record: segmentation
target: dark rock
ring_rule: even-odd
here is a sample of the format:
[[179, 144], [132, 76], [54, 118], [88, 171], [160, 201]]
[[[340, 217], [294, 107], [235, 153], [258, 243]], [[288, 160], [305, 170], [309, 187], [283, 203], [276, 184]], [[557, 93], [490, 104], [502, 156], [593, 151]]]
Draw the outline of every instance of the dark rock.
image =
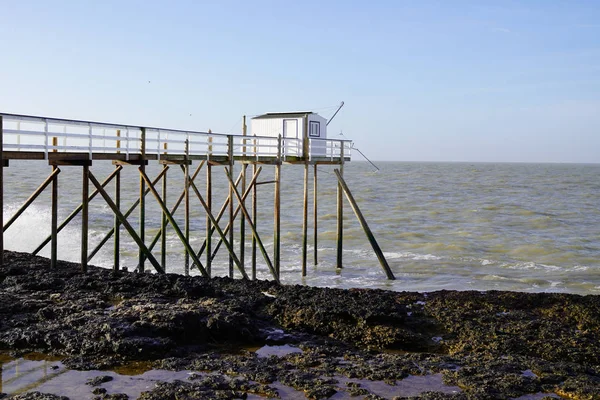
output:
[[89, 379], [86, 383], [87, 385], [94, 386], [99, 386], [104, 383], [112, 381], [114, 379], [112, 376], [104, 375], [103, 376], [99, 376]]

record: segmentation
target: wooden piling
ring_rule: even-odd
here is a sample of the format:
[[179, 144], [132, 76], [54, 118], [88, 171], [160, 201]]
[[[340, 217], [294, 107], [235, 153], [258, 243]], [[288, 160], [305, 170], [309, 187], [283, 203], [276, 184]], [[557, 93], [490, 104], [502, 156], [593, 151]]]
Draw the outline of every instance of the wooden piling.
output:
[[302, 254], [302, 277], [306, 276], [307, 272], [307, 247], [308, 237], [307, 239], [308, 231], [308, 179], [309, 169], [308, 162], [305, 162], [304, 169], [304, 177], [303, 214], [303, 231]]
[[[119, 271], [120, 263], [120, 222], [116, 215], [114, 217], [114, 225], [113, 258], [113, 271]], [[115, 187], [115, 204], [116, 208], [120, 211], [121, 201], [121, 177], [120, 172], [122, 168], [121, 166], [116, 166]], [[97, 189], [94, 193], [98, 193]], [[117, 132], [120, 134], [120, 131]]]
[[[257, 251], [257, 242], [255, 237], [253, 235], [252, 240], [252, 258], [251, 262], [252, 276], [252, 280], [256, 280], [256, 275], [257, 269], [256, 271]], [[255, 184], [252, 188], [252, 222], [256, 227], [257, 221], [257, 185]], [[256, 175], [258, 166], [255, 164], [253, 164], [253, 175]]]
[[[233, 196], [233, 189], [231, 185], [229, 185], [229, 190], [228, 194], [229, 202], [229, 224], [231, 228], [229, 231], [229, 242], [233, 248], [234, 241], [233, 228], [234, 221]], [[228, 138], [228, 159], [230, 168], [233, 168], [233, 148], [234, 144], [233, 140], [233, 136], [229, 135]], [[234, 277], [234, 266], [233, 255], [230, 251], [229, 258], [229, 277], [232, 278]]]
[[[160, 234], [161, 242], [161, 266], [166, 272], [167, 246], [167, 218], [164, 212], [161, 215], [161, 236]], [[167, 193], [168, 189], [167, 184], [167, 174], [168, 166], [165, 164], [163, 164], [163, 170], [164, 172], [162, 180], [162, 197], [163, 201], [167, 206]]]
[[[51, 268], [55, 269], [57, 265], [57, 256], [58, 246], [57, 242], [58, 228], [57, 226], [58, 222], [58, 177], [57, 175], [52, 179], [51, 210], [51, 253], [50, 260]], [[56, 170], [59, 168], [56, 165], [52, 165], [53, 173], [61, 172]]]
[[208, 214], [208, 213], [212, 213], [212, 167], [209, 161], [207, 164], [206, 187], [206, 196], [207, 210], [208, 210], [206, 217], [206, 241], [205, 239], [206, 247], [206, 269], [209, 277], [213, 276], [212, 275], [212, 233], [213, 231], [212, 222]]
[[[337, 189], [337, 252], [336, 265], [338, 269], [343, 268], [342, 262], [343, 250], [343, 196], [341, 183], [338, 182]], [[340, 168], [340, 174], [343, 178], [344, 151], [343, 142], [340, 142], [341, 161]]]
[[274, 199], [274, 262], [277, 279], [280, 280], [280, 230], [281, 226], [280, 209], [280, 183], [282, 159], [282, 137], [280, 133], [278, 137], [277, 155], [277, 159], [275, 167], [275, 176]]
[[88, 227], [89, 219], [89, 176], [90, 174], [89, 169], [89, 165], [85, 164], [82, 168], [82, 215], [81, 238], [81, 266], [82, 272], [87, 273], [88, 257], [88, 235], [89, 231]]
[[[240, 237], [239, 235], [240, 244], [239, 248], [240, 248], [239, 258], [242, 265], [245, 265], [245, 224], [246, 222], [244, 218], [240, 218]], [[242, 163], [242, 168], [241, 175], [242, 173], [241, 187], [242, 193], [246, 190], [246, 173], [247, 165], [244, 160]], [[247, 134], [246, 117], [244, 114], [242, 124], [242, 135], [245, 137]], [[246, 154], [246, 140], [244, 137], [242, 140], [242, 156], [245, 160]], [[232, 167], [233, 163], [229, 166]]]
[[346, 183], [343, 178], [340, 170], [336, 169], [334, 171], [337, 177], [339, 183], [342, 188], [366, 235], [381, 265], [389, 280], [394, 280], [395, 278], [388, 264], [386, 259], [366, 221]]
[[[145, 248], [145, 185], [143, 177], [140, 174], [139, 183], [139, 237]], [[140, 156], [141, 160], [140, 171], [145, 174], [145, 168], [146, 136], [146, 128], [141, 128], [141, 135]], [[144, 271], [144, 260], [145, 260], [143, 252], [140, 247], [138, 254], [138, 272], [143, 273]]]
[[[189, 243], [190, 233], [190, 209], [189, 188], [190, 184], [189, 179], [189, 140], [186, 139], [185, 144], [185, 153], [184, 162], [185, 160], [184, 170], [185, 178], [184, 176], [185, 199], [185, 212], [184, 221], [185, 239], [187, 243]], [[187, 249], [189, 246], [185, 249], [184, 272], [185, 276], [189, 276], [190, 262], [190, 255]]]
[[314, 247], [313, 251], [314, 259], [314, 265], [318, 265], [318, 250], [317, 252], [318, 238], [318, 187], [317, 165], [315, 162], [314, 167], [314, 174], [313, 197], [313, 235]]

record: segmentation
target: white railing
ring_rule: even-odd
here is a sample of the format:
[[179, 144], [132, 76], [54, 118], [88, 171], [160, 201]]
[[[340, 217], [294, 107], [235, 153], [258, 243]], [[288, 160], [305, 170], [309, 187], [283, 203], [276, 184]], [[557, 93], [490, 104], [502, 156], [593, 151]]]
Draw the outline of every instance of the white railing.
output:
[[[155, 155], [159, 158], [169, 156], [186, 154], [186, 142], [188, 145], [188, 155], [205, 155], [209, 158], [217, 156], [227, 156], [255, 158], [268, 157], [277, 158], [280, 151], [283, 160], [292, 157], [303, 157], [303, 140], [294, 138], [281, 138], [281, 150], [278, 137], [268, 136], [248, 136], [218, 133], [155, 128], [84, 121], [80, 121], [0, 113], [2, 117], [3, 151], [44, 153], [44, 158], [48, 159], [50, 153], [86, 153], [91, 160], [96, 153], [115, 154], [123, 154], [126, 160], [133, 154], [138, 155], [142, 154], [142, 138], [144, 138], [144, 150], [146, 155]], [[350, 158], [351, 141], [327, 139], [309, 139], [309, 158], [339, 159], [342, 155], [346, 158]]]

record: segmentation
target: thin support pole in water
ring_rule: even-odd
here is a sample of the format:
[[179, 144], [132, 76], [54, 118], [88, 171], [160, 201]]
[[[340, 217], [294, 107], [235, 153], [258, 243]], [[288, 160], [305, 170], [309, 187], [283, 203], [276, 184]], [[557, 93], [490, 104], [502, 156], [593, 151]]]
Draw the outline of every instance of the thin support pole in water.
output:
[[[119, 220], [115, 215], [114, 220], [114, 230], [113, 263], [113, 270], [118, 272], [120, 265], [120, 224]], [[117, 166], [115, 170], [116, 174], [115, 179], [115, 204], [116, 208], [120, 211], [121, 199], [121, 176], [120, 172], [122, 168], [121, 166]], [[94, 193], [99, 193], [96, 189]]]
[[[246, 222], [244, 218], [240, 218], [240, 249], [239, 258], [242, 265], [245, 265], [245, 224]], [[242, 164], [242, 169], [241, 174], [242, 172], [241, 189], [242, 193], [245, 192], [246, 186], [246, 172], [247, 164]]]
[[165, 274], [159, 263], [149, 250], [123, 214], [121, 213], [105, 190], [100, 184], [92, 173], [89, 171], [89, 179], [95, 187], [99, 190], [99, 194], [102, 196], [109, 207], [113, 212], [138, 246], [140, 250], [151, 263], [158, 273]]
[[339, 169], [334, 170], [340, 185], [342, 188], [366, 235], [379, 260], [381, 265], [389, 280], [394, 280], [395, 278], [386, 260], [384, 255], [366, 221], [346, 183], [343, 178]]
[[[145, 185], [143, 177], [140, 174], [139, 185], [139, 237], [144, 245], [145, 242]], [[140, 148], [141, 154], [140, 153], [141, 160], [140, 171], [145, 173], [145, 165], [146, 161], [145, 157], [146, 147], [146, 129], [141, 127], [141, 144]], [[138, 252], [138, 271], [143, 274], [144, 271], [144, 262], [145, 260], [143, 252], [140, 246], [140, 250]]]
[[[244, 218], [240, 218], [240, 253], [239, 257], [242, 265], [245, 265], [245, 224], [246, 222]], [[242, 193], [245, 192], [246, 186], [246, 174], [247, 164], [242, 162], [242, 174], [241, 189]], [[243, 118], [242, 129], [242, 134], [245, 138], [247, 134], [246, 117], [244, 114]], [[242, 155], [245, 159], [246, 155], [246, 138], [242, 139]]]
[[[186, 139], [185, 143], [184, 170], [185, 175], [184, 180], [185, 202], [184, 230], [185, 232], [185, 241], [189, 244], [190, 234], [190, 209], [189, 186], [190, 185], [189, 178], [189, 140]], [[189, 276], [190, 266], [190, 254], [188, 250], [189, 245], [185, 249], [184, 271], [184, 275]]]
[[83, 170], [82, 177], [82, 220], [81, 247], [81, 266], [82, 272], [87, 273], [88, 257], [88, 237], [89, 229], [88, 231], [89, 215], [89, 175], [90, 177], [89, 165], [84, 165], [82, 169]]
[[318, 193], [317, 187], [318, 181], [317, 169], [317, 165], [315, 162], [314, 167], [314, 177], [313, 200], [313, 225], [314, 233], [313, 231], [314, 249], [313, 248], [314, 256], [314, 265], [318, 265], [318, 253], [317, 249], [318, 241], [318, 197], [317, 193]]
[[[252, 272], [252, 280], [256, 280], [256, 275], [257, 269], [256, 271], [257, 251], [257, 242], [255, 237], [253, 234], [252, 239], [252, 266], [251, 264]], [[256, 184], [252, 186], [252, 222], [256, 227], [257, 221], [257, 186]], [[253, 175], [256, 176], [257, 174], [257, 170], [258, 166], [255, 164], [253, 164]], [[256, 139], [253, 140], [256, 142]]]
[[[338, 183], [337, 188], [337, 259], [336, 267], [339, 269], [343, 268], [343, 262], [342, 258], [343, 254], [343, 198], [342, 187], [341, 183]], [[340, 160], [340, 176], [344, 177], [343, 176], [344, 162], [344, 149], [343, 142], [340, 142], [341, 147], [340, 152], [341, 153]]]
[[303, 277], [307, 275], [307, 254], [308, 232], [308, 184], [309, 166], [306, 160], [304, 167], [304, 175], [303, 210], [303, 231], [302, 254], [302, 275]]
[[[233, 248], [234, 241], [233, 228], [234, 219], [233, 196], [233, 191], [231, 185], [229, 185], [229, 190], [228, 195], [229, 201], [229, 224], [231, 228], [229, 231], [229, 242]], [[229, 165], [232, 170], [233, 168], [233, 136], [228, 136], [228, 155]], [[233, 254], [234, 253], [230, 252], [229, 257], [229, 277], [232, 278], [234, 277], [234, 272], [233, 265], [234, 263], [233, 258]]]
[[280, 231], [281, 227], [280, 210], [280, 181], [281, 175], [282, 153], [282, 137], [280, 134], [278, 138], [277, 157], [275, 169], [274, 205], [274, 263], [277, 279], [278, 281], [280, 278]]
[[[161, 243], [161, 263], [162, 269], [166, 271], [167, 242], [167, 218], [164, 212], [161, 215], [161, 229], [160, 233]], [[162, 198], [166, 206], [167, 204], [167, 172], [165, 171], [162, 181]], [[163, 163], [163, 170], [168, 169], [167, 165]]]
[[212, 213], [212, 166], [209, 162], [207, 165], [206, 186], [206, 196], [207, 210], [208, 210], [206, 217], [206, 237], [205, 241], [206, 251], [206, 270], [210, 278], [212, 274], [212, 260], [211, 256], [212, 248], [212, 235], [213, 231], [212, 222], [208, 214], [208, 213]]
[[[58, 219], [58, 176], [56, 175], [52, 181], [51, 209], [51, 254], [50, 258], [51, 262], [51, 268], [56, 268], [57, 262], [57, 251], [58, 247], [57, 240], [58, 231], [57, 227]], [[59, 168], [55, 165], [52, 166], [54, 173]]]

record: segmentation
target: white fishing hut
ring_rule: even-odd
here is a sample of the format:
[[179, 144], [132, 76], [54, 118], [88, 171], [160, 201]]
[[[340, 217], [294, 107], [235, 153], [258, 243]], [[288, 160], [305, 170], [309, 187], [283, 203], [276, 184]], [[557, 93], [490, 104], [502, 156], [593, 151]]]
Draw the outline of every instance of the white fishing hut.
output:
[[[269, 137], [278, 138], [281, 134], [282, 140], [282, 154], [286, 156], [293, 156], [302, 157], [304, 145], [308, 146], [306, 155], [310, 158], [324, 156], [326, 155], [327, 123], [327, 119], [313, 112], [290, 112], [268, 113], [251, 118], [251, 124], [250, 135], [262, 137]], [[272, 140], [266, 148], [262, 149], [262, 153], [277, 154], [277, 140]]]

